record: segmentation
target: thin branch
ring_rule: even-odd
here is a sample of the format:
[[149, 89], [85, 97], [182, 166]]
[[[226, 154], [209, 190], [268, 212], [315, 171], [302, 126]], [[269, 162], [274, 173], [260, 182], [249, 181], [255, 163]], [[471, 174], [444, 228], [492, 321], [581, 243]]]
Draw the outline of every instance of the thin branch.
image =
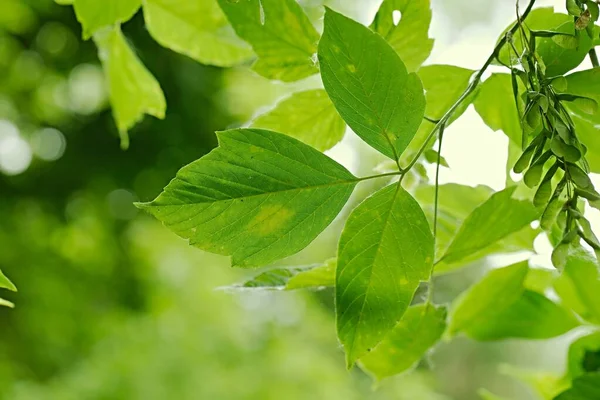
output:
[[594, 47], [589, 52], [588, 54], [592, 63], [593, 67], [596, 68], [600, 67], [600, 62], [599, 64], [598, 56]]

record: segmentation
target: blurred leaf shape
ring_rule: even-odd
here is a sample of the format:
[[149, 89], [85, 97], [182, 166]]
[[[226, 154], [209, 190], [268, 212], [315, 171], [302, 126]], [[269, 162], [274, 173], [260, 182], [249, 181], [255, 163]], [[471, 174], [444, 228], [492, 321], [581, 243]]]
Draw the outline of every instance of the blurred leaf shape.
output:
[[589, 373], [576, 378], [573, 382], [571, 388], [557, 396], [554, 400], [585, 400], [600, 399], [600, 373]]
[[405, 64], [409, 72], [417, 71], [430, 54], [433, 47], [434, 40], [428, 37], [428, 33], [432, 17], [430, 0], [384, 0], [379, 9], [370, 27], [374, 31], [382, 36], [398, 54]]
[[268, 129], [280, 132], [287, 132], [291, 136], [321, 151], [328, 150], [340, 141], [344, 136], [346, 125], [338, 113], [325, 91], [321, 89], [316, 89], [294, 93], [276, 104], [274, 108], [256, 118], [252, 123], [252, 127]]
[[336, 258], [326, 261], [325, 263], [306, 266], [282, 268], [274, 268], [259, 274], [252, 278], [240, 284], [228, 287], [234, 289], [238, 288], [245, 289], [274, 290], [316, 289], [323, 289], [329, 287], [333, 287], [335, 283], [335, 278]]
[[82, 26], [82, 34], [84, 39], [88, 39], [102, 28], [118, 25], [129, 20], [135, 14], [142, 4], [142, 0], [105, 0], [101, 1], [93, 0], [73, 0], [73, 5], [77, 19]]
[[253, 52], [249, 45], [237, 37], [219, 6], [216, 0], [199, 0], [195, 1], [183, 0], [147, 0], [144, 4], [144, 17], [147, 29], [154, 39], [163, 46], [177, 52], [188, 56], [201, 63], [225, 67], [233, 66], [253, 57]]
[[154, 201], [137, 205], [153, 215], [181, 237], [188, 239], [191, 245], [214, 253], [231, 256], [233, 265], [243, 267], [261, 266], [296, 253], [308, 245], [333, 221], [347, 201], [358, 180], [342, 166], [313, 148], [283, 134], [259, 129], [236, 129], [218, 133], [219, 147], [207, 155], [181, 169], [175, 178]]
[[383, 38], [362, 25], [328, 8], [325, 15], [325, 27], [323, 36], [319, 44], [318, 53], [324, 87], [341, 116], [355, 133], [375, 149], [394, 160], [398, 160], [415, 135], [424, 115], [425, 105], [425, 98], [420, 80], [414, 72], [409, 74], [404, 64], [397, 54]]
[[161, 119], [165, 117], [166, 100], [159, 84], [138, 58], [127, 43], [119, 27], [117, 26], [97, 33], [94, 38], [99, 50], [99, 54], [109, 83], [109, 95], [116, 124], [120, 134], [122, 147], [127, 148], [129, 142], [127, 131], [143, 118], [144, 113]]
[[219, 5], [239, 37], [251, 45], [258, 57], [253, 67], [256, 72], [267, 78], [286, 82], [295, 81], [318, 73], [318, 68], [314, 60], [319, 35], [298, 3], [294, 0], [218, 0]]
[[409, 306], [420, 281], [426, 280], [430, 277], [433, 260], [433, 237], [422, 209], [413, 197], [399, 184], [393, 184], [380, 190], [368, 198], [353, 210], [347, 221], [339, 242], [335, 300], [338, 336], [345, 348], [348, 367], [374, 347], [396, 326]]

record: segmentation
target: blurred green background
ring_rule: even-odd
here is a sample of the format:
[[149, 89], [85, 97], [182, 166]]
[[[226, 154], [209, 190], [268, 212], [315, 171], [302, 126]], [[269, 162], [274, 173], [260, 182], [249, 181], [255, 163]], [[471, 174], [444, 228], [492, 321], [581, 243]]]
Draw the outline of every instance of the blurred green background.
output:
[[[141, 60], [161, 83], [169, 107], [165, 120], [147, 118], [133, 130], [130, 150], [121, 152], [94, 43], [81, 41], [81, 30], [71, 7], [60, 6], [49, 0], [0, 0], [0, 267], [20, 289], [18, 293], [3, 293], [17, 308], [0, 308], [0, 399], [21, 400], [54, 399], [420, 399], [477, 399], [476, 391], [483, 386], [511, 399], [534, 399], [532, 391], [496, 369], [503, 362], [560, 373], [567, 344], [563, 339], [545, 343], [511, 342], [484, 345], [461, 339], [440, 345], [414, 373], [382, 382], [377, 390], [361, 370], [345, 371], [342, 352], [335, 337], [331, 292], [308, 293], [238, 292], [218, 289], [250, 275], [248, 271], [229, 269], [228, 260], [193, 249], [147, 216], [139, 214], [131, 203], [154, 198], [182, 166], [202, 156], [216, 145], [214, 131], [241, 124], [260, 108], [268, 105], [294, 87], [270, 84], [243, 68], [224, 70], [204, 66], [161, 47], [149, 37], [140, 14], [122, 28]], [[476, 265], [457, 274], [438, 279], [439, 301], [448, 301], [484, 272], [484, 265]], [[288, 262], [295, 263], [322, 261], [334, 253], [339, 221], [309, 249]], [[455, 13], [460, 1], [438, 1], [441, 11], [449, 11], [454, 27], [464, 27], [471, 18], [485, 22], [481, 6]], [[338, 2], [357, 18], [366, 19], [361, 7]], [[379, 161], [366, 156], [360, 157], [360, 168], [369, 169]], [[543, 384], [549, 377], [544, 374], [527, 378]], [[368, 194], [367, 187], [357, 197]]]

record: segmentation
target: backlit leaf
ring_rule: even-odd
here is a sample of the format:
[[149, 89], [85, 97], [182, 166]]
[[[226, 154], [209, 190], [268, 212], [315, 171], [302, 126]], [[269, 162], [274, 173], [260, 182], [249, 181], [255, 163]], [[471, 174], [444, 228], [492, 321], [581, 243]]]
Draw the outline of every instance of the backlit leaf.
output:
[[239, 289], [280, 290], [311, 289], [320, 289], [328, 287], [333, 287], [335, 283], [335, 277], [336, 259], [331, 259], [324, 263], [298, 267], [288, 268], [277, 268], [266, 271], [240, 284], [227, 287], [233, 289]]
[[147, 0], [144, 4], [144, 17], [147, 29], [154, 39], [163, 46], [190, 57], [202, 63], [220, 66], [231, 66], [253, 57], [253, 52], [248, 44], [237, 38], [216, 0], [198, 0], [194, 1], [182, 0]]
[[325, 88], [338, 111], [352, 130], [366, 142], [385, 155], [396, 161], [413, 138], [423, 118], [425, 106], [425, 99], [421, 82], [416, 74], [408, 72], [401, 59], [382, 37], [356, 22], [327, 8], [325, 16], [325, 27], [318, 51], [322, 77]]
[[280, 102], [271, 110], [255, 119], [252, 123], [252, 127], [269, 129], [282, 132], [287, 132], [291, 136], [321, 151], [328, 150], [342, 139], [346, 128], [345, 123], [337, 112], [326, 92], [320, 89], [295, 93]]
[[207, 155], [181, 169], [176, 177], [154, 201], [140, 205], [180, 236], [190, 240], [190, 244], [210, 252], [232, 256], [233, 265], [242, 267], [261, 266], [296, 253], [305, 247], [332, 222], [347, 201], [357, 182], [356, 178], [340, 165], [316, 150], [286, 135], [260, 129], [237, 129], [219, 133], [220, 146]]
[[554, 400], [585, 400], [600, 399], [600, 372], [599, 372], [582, 375], [574, 380], [571, 388], [557, 396]]
[[143, 65], [128, 45], [118, 26], [110, 30], [101, 32], [93, 37], [99, 49], [99, 54], [108, 80], [110, 99], [116, 124], [120, 133], [123, 147], [128, 147], [127, 131], [147, 114], [160, 118], [164, 118], [166, 106], [165, 98], [159, 84], [149, 71]]
[[0, 271], [0, 288], [8, 289], [9, 290], [13, 291], [17, 291], [17, 290], [14, 284], [3, 274], [1, 270]]
[[105, 0], [101, 1], [95, 0], [74, 0], [73, 5], [77, 19], [81, 23], [83, 30], [83, 38], [88, 39], [100, 29], [109, 26], [113, 26], [124, 22], [128, 20], [134, 15], [141, 5], [142, 0]]
[[377, 347], [368, 354], [360, 359], [360, 366], [371, 374], [378, 380], [408, 371], [415, 366], [427, 351], [439, 341], [446, 327], [446, 319], [447, 311], [445, 307], [438, 307], [428, 304], [419, 304], [408, 308], [401, 320]]
[[253, 69], [260, 74], [270, 79], [285, 81], [295, 81], [317, 73], [318, 69], [314, 60], [319, 36], [300, 6], [295, 0], [218, 0], [220, 6], [239, 37], [250, 43], [258, 57]]
[[473, 327], [483, 324], [494, 315], [499, 313], [517, 301], [524, 291], [523, 284], [528, 272], [528, 263], [524, 261], [507, 267], [492, 270], [480, 281], [474, 285], [457, 299], [453, 307], [450, 318], [449, 331], [451, 335], [470, 330]]
[[419, 205], [399, 184], [393, 184], [377, 192], [358, 206], [349, 217], [340, 239], [336, 280], [336, 308], [338, 337], [345, 348], [348, 366], [375, 347], [401, 319], [409, 305], [420, 281], [427, 280], [430, 274], [433, 260], [433, 237], [424, 214]]
[[[433, 47], [433, 39], [429, 39], [428, 32], [432, 17], [430, 4], [429, 0], [384, 0], [379, 9], [371, 26], [372, 30], [380, 34], [400, 56], [409, 71], [416, 71], [428, 57]], [[394, 21], [394, 13], [400, 14], [400, 21]]]
[[570, 378], [574, 379], [589, 372], [600, 372], [598, 368], [600, 366], [593, 362], [590, 357], [592, 355], [600, 355], [600, 332], [595, 332], [593, 333], [579, 338], [572, 343], [569, 348], [567, 362], [567, 373]]
[[442, 259], [447, 262], [456, 261], [466, 257], [520, 230], [528, 225], [538, 217], [539, 213], [529, 201], [513, 199], [512, 196], [516, 188], [513, 186], [496, 193], [490, 197], [487, 201], [478, 207], [467, 217]]

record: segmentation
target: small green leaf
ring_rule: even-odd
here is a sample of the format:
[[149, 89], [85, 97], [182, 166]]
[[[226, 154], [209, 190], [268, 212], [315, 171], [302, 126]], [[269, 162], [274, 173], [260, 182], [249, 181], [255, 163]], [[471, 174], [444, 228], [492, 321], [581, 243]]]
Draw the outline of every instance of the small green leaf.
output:
[[533, 291], [525, 290], [518, 300], [498, 313], [492, 315], [482, 323], [471, 327], [466, 331], [467, 335], [476, 340], [485, 341], [498, 340], [510, 338], [539, 339], [549, 339], [564, 334], [580, 325], [574, 315], [541, 294]]
[[0, 288], [9, 289], [7, 290], [15, 291], [16, 293], [17, 289], [13, 283], [3, 274], [1, 270], [0, 271]]
[[557, 293], [565, 305], [586, 319], [600, 325], [600, 279], [597, 261], [590, 255], [582, 249], [579, 248], [574, 251], [569, 252], [565, 258], [564, 269], [561, 276], [554, 282], [554, 288]]
[[280, 290], [311, 289], [322, 289], [328, 287], [333, 287], [335, 283], [335, 275], [336, 259], [331, 259], [323, 264], [319, 264], [290, 268], [277, 268], [266, 271], [240, 284], [234, 285], [226, 288], [237, 289]]
[[336, 309], [338, 337], [345, 348], [347, 365], [352, 366], [354, 362], [376, 346], [398, 323], [407, 309], [420, 282], [429, 279], [433, 262], [433, 237], [424, 214], [419, 205], [399, 184], [393, 184], [382, 189], [367, 199], [354, 210], [347, 221], [339, 242], [336, 282]]
[[227, 67], [235, 65], [252, 57], [253, 53], [250, 46], [235, 36], [216, 0], [202, 0], [198, 1], [178, 0], [146, 0], [144, 4], [144, 17], [147, 29], [154, 39], [163, 46], [192, 58], [201, 63]]
[[416, 74], [408, 72], [401, 59], [382, 37], [356, 22], [327, 8], [325, 16], [324, 34], [319, 44], [319, 59], [324, 87], [342, 117], [354, 132], [370, 145], [388, 157], [397, 160], [415, 135], [424, 116], [425, 98], [420, 80]]
[[284, 290], [288, 281], [297, 274], [311, 269], [311, 267], [298, 267], [296, 268], [278, 268], [266, 271], [240, 284], [231, 286], [231, 288], [236, 288], [270, 290]]
[[0, 306], [4, 306], [10, 308], [14, 308], [14, 303], [11, 302], [4, 299], [0, 298]]
[[571, 388], [557, 396], [554, 400], [585, 400], [600, 399], [600, 373], [596, 372], [583, 375], [574, 380]]
[[310, 269], [302, 271], [290, 278], [286, 286], [286, 290], [305, 289], [318, 289], [328, 287], [333, 287], [335, 284], [335, 280], [337, 260], [335, 259], [329, 260], [323, 265]]
[[450, 317], [449, 334], [454, 335], [468, 330], [473, 326], [482, 324], [490, 318], [514, 303], [521, 295], [524, 290], [523, 284], [528, 272], [528, 263], [524, 261], [510, 266], [490, 271], [484, 278], [461, 295], [455, 302]]
[[438, 307], [428, 304], [420, 304], [408, 308], [401, 320], [377, 347], [365, 356], [360, 359], [360, 366], [378, 380], [408, 371], [415, 366], [425, 353], [439, 341], [446, 327], [446, 319], [447, 311], [445, 307]]
[[257, 129], [238, 129], [219, 133], [220, 146], [207, 155], [181, 169], [176, 177], [154, 201], [138, 205], [165, 223], [176, 234], [190, 240], [190, 244], [210, 252], [232, 256], [233, 265], [242, 267], [261, 266], [296, 253], [305, 247], [333, 221], [348, 199], [358, 181], [346, 169], [313, 148], [283, 134]]
[[116, 124], [121, 136], [122, 147], [128, 147], [127, 131], [143, 118], [144, 113], [163, 119], [165, 114], [166, 102], [159, 84], [149, 71], [143, 65], [128, 45], [119, 27], [115, 27], [110, 30], [100, 32], [93, 37], [99, 49], [99, 53], [109, 84], [110, 99]]
[[291, 136], [321, 151], [328, 150], [341, 140], [345, 132], [346, 125], [336, 110], [325, 91], [320, 89], [295, 93], [280, 102], [270, 111], [258, 117], [252, 123], [252, 127], [268, 129], [280, 132], [287, 132]]
[[317, 73], [318, 69], [314, 60], [319, 36], [300, 6], [295, 0], [217, 0], [220, 6], [239, 37], [251, 44], [258, 58], [253, 68], [256, 72], [270, 79], [287, 82], [299, 80]]
[[566, 0], [566, 6], [568, 13], [576, 17], [578, 17], [581, 15], [582, 11], [578, 4], [576, 0]]
[[[404, 62], [409, 72], [416, 71], [428, 57], [433, 47], [433, 39], [429, 38], [428, 33], [432, 16], [430, 4], [430, 0], [422, 0], [418, 1], [408, 0], [384, 0], [379, 9], [371, 26], [371, 29], [384, 37]], [[394, 12], [400, 12], [401, 16], [400, 20], [395, 23], [394, 18]]]
[[81, 23], [83, 30], [83, 38], [87, 40], [94, 34], [102, 28], [117, 25], [127, 21], [132, 17], [141, 6], [142, 0], [105, 0], [101, 1], [95, 0], [74, 0], [73, 5], [77, 19]]
[[475, 209], [465, 220], [443, 257], [445, 262], [455, 261], [468, 256], [513, 233], [518, 231], [529, 224], [538, 217], [538, 212], [530, 202], [511, 198], [517, 187], [510, 187], [491, 196], [486, 202]]

